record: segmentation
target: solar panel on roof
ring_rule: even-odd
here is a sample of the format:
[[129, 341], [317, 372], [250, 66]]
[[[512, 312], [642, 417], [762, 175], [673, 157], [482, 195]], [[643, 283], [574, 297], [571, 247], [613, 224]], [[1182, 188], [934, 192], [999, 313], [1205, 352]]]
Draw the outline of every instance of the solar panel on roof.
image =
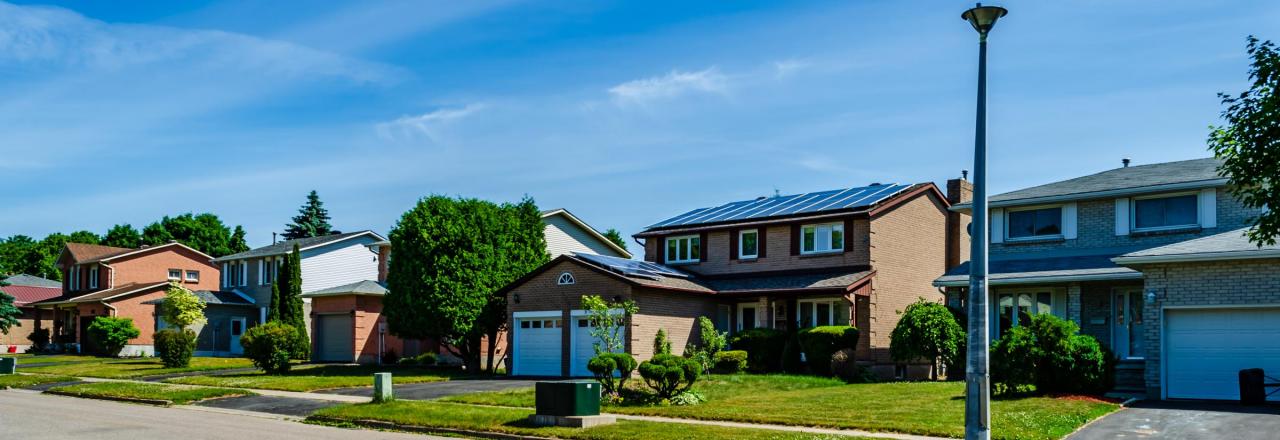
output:
[[890, 197], [908, 188], [911, 185], [891, 184], [879, 184], [869, 186], [791, 195], [778, 196], [733, 202], [713, 207], [696, 209], [649, 226], [646, 229], [728, 222], [780, 216], [862, 208], [867, 207]]
[[662, 277], [688, 278], [688, 275], [667, 267], [647, 262], [592, 254], [575, 252], [574, 255], [622, 275], [646, 278], [656, 280]]

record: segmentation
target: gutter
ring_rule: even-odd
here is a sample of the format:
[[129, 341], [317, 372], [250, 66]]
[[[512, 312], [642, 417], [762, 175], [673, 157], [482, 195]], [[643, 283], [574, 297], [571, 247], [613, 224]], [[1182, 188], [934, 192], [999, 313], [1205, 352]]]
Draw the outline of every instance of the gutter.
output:
[[1221, 261], [1253, 259], [1280, 258], [1280, 249], [1266, 249], [1264, 250], [1254, 250], [1211, 252], [1190, 254], [1157, 255], [1147, 256], [1121, 256], [1110, 259], [1114, 263], [1123, 265], [1140, 264], [1169, 263], [1198, 262]]
[[[988, 285], [1018, 285], [1044, 283], [1067, 282], [1098, 281], [1142, 279], [1144, 275], [1139, 272], [1131, 273], [1115, 273], [1057, 276], [1035, 276], [989, 279]], [[931, 284], [936, 287], [969, 287], [969, 279], [949, 281], [936, 281]]]
[[[1215, 179], [1128, 188], [1067, 194], [1059, 195], [996, 201], [988, 201], [989, 208], [993, 208], [1074, 201], [1089, 199], [1116, 197], [1162, 192], [1225, 186], [1229, 180], [1225, 178]], [[949, 210], [957, 212], [970, 212], [972, 207], [971, 203], [953, 205]]]

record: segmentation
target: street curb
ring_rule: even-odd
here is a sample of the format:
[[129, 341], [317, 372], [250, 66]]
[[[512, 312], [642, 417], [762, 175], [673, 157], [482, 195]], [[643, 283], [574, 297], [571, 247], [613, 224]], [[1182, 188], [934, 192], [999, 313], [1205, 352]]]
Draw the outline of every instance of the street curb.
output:
[[47, 390], [43, 393], [70, 397], [121, 402], [128, 403], [146, 404], [154, 406], [169, 407], [173, 405], [173, 401], [157, 399], [148, 399], [111, 396], [91, 395], [53, 390]]
[[451, 428], [428, 427], [412, 425], [403, 425], [390, 422], [371, 420], [355, 420], [313, 415], [306, 418], [305, 422], [339, 425], [337, 426], [348, 425], [383, 430], [408, 432], [424, 434], [452, 434], [478, 438], [498, 440], [550, 440], [551, 438], [479, 431]]

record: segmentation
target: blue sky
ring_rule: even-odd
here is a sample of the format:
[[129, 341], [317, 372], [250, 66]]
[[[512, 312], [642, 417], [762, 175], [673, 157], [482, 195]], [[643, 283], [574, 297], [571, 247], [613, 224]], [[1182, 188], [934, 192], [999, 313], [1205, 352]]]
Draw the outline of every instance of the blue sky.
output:
[[[210, 211], [247, 228], [251, 247], [269, 243], [312, 189], [319, 190], [339, 229], [387, 231], [418, 198], [433, 193], [508, 201], [529, 194], [544, 208], [566, 207], [599, 229], [615, 227], [627, 234], [689, 209], [773, 193], [796, 193], [882, 182], [942, 182], [971, 167], [976, 35], [958, 16], [971, 2], [837, 1], [631, 2], [617, 1], [218, 1], [111, 2], [0, 3], [0, 231], [2, 236], [86, 229], [101, 232], [115, 223], [145, 224], [167, 214]], [[1010, 14], [991, 35], [990, 111], [991, 191], [999, 192], [1117, 167], [1123, 156], [1144, 163], [1204, 157], [1207, 127], [1218, 120], [1218, 91], [1239, 92], [1246, 84], [1245, 36], [1280, 39], [1280, 3], [1187, 1], [1077, 2], [1009, 1]]]

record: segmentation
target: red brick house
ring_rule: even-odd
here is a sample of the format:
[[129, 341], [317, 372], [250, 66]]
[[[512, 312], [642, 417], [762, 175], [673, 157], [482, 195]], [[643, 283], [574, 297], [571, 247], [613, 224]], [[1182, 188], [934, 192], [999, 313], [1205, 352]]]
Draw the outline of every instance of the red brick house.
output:
[[[73, 243], [68, 243], [57, 260], [58, 267], [63, 271], [62, 295], [30, 304], [52, 315], [52, 340], [73, 349], [89, 351], [91, 343], [86, 336], [85, 329], [97, 316], [130, 317], [142, 334], [130, 342], [121, 354], [129, 356], [154, 354], [152, 335], [163, 326], [157, 318], [157, 302], [164, 297], [169, 282], [177, 282], [205, 297], [210, 304], [206, 309], [206, 315], [214, 315], [222, 308], [247, 307], [253, 305], [250, 300], [230, 292], [218, 292], [219, 269], [211, 263], [212, 257], [179, 243], [174, 243], [133, 249]], [[210, 348], [222, 347], [227, 352], [234, 352], [239, 343], [231, 343], [250, 324], [251, 312], [232, 318], [214, 319], [196, 330], [200, 336], [200, 343]], [[37, 319], [35, 326], [45, 325]]]
[[696, 318], [708, 316], [724, 331], [734, 332], [759, 327], [791, 330], [822, 325], [852, 325], [862, 330], [856, 359], [881, 376], [927, 376], [929, 365], [896, 365], [888, 355], [889, 336], [903, 308], [921, 298], [942, 302], [944, 294], [930, 284], [936, 276], [965, 257], [954, 243], [961, 239], [962, 215], [948, 211], [952, 203], [968, 200], [968, 182], [957, 180], [948, 183], [950, 198], [931, 183], [909, 185], [887, 184], [785, 196], [763, 197], [694, 210], [654, 224], [633, 237], [644, 242], [644, 262], [583, 254], [563, 255], [507, 287], [512, 332], [510, 372], [520, 376], [586, 376], [585, 365], [594, 352], [581, 299], [584, 295], [633, 300], [640, 308], [627, 327], [627, 350], [641, 361], [650, 357], [655, 333], [664, 329], [678, 355], [689, 341], [696, 341]]
[[42, 311], [29, 305], [32, 303], [58, 297], [62, 294], [61, 284], [57, 281], [29, 275], [19, 274], [4, 279], [5, 286], [0, 287], [1, 291], [13, 297], [15, 306], [23, 313], [18, 319], [19, 325], [10, 329], [7, 334], [0, 334], [0, 350], [8, 352], [23, 352], [29, 348], [31, 344], [29, 337], [36, 328], [35, 323], [39, 314], [43, 313], [41, 319], [48, 319], [51, 315], [46, 311]]

